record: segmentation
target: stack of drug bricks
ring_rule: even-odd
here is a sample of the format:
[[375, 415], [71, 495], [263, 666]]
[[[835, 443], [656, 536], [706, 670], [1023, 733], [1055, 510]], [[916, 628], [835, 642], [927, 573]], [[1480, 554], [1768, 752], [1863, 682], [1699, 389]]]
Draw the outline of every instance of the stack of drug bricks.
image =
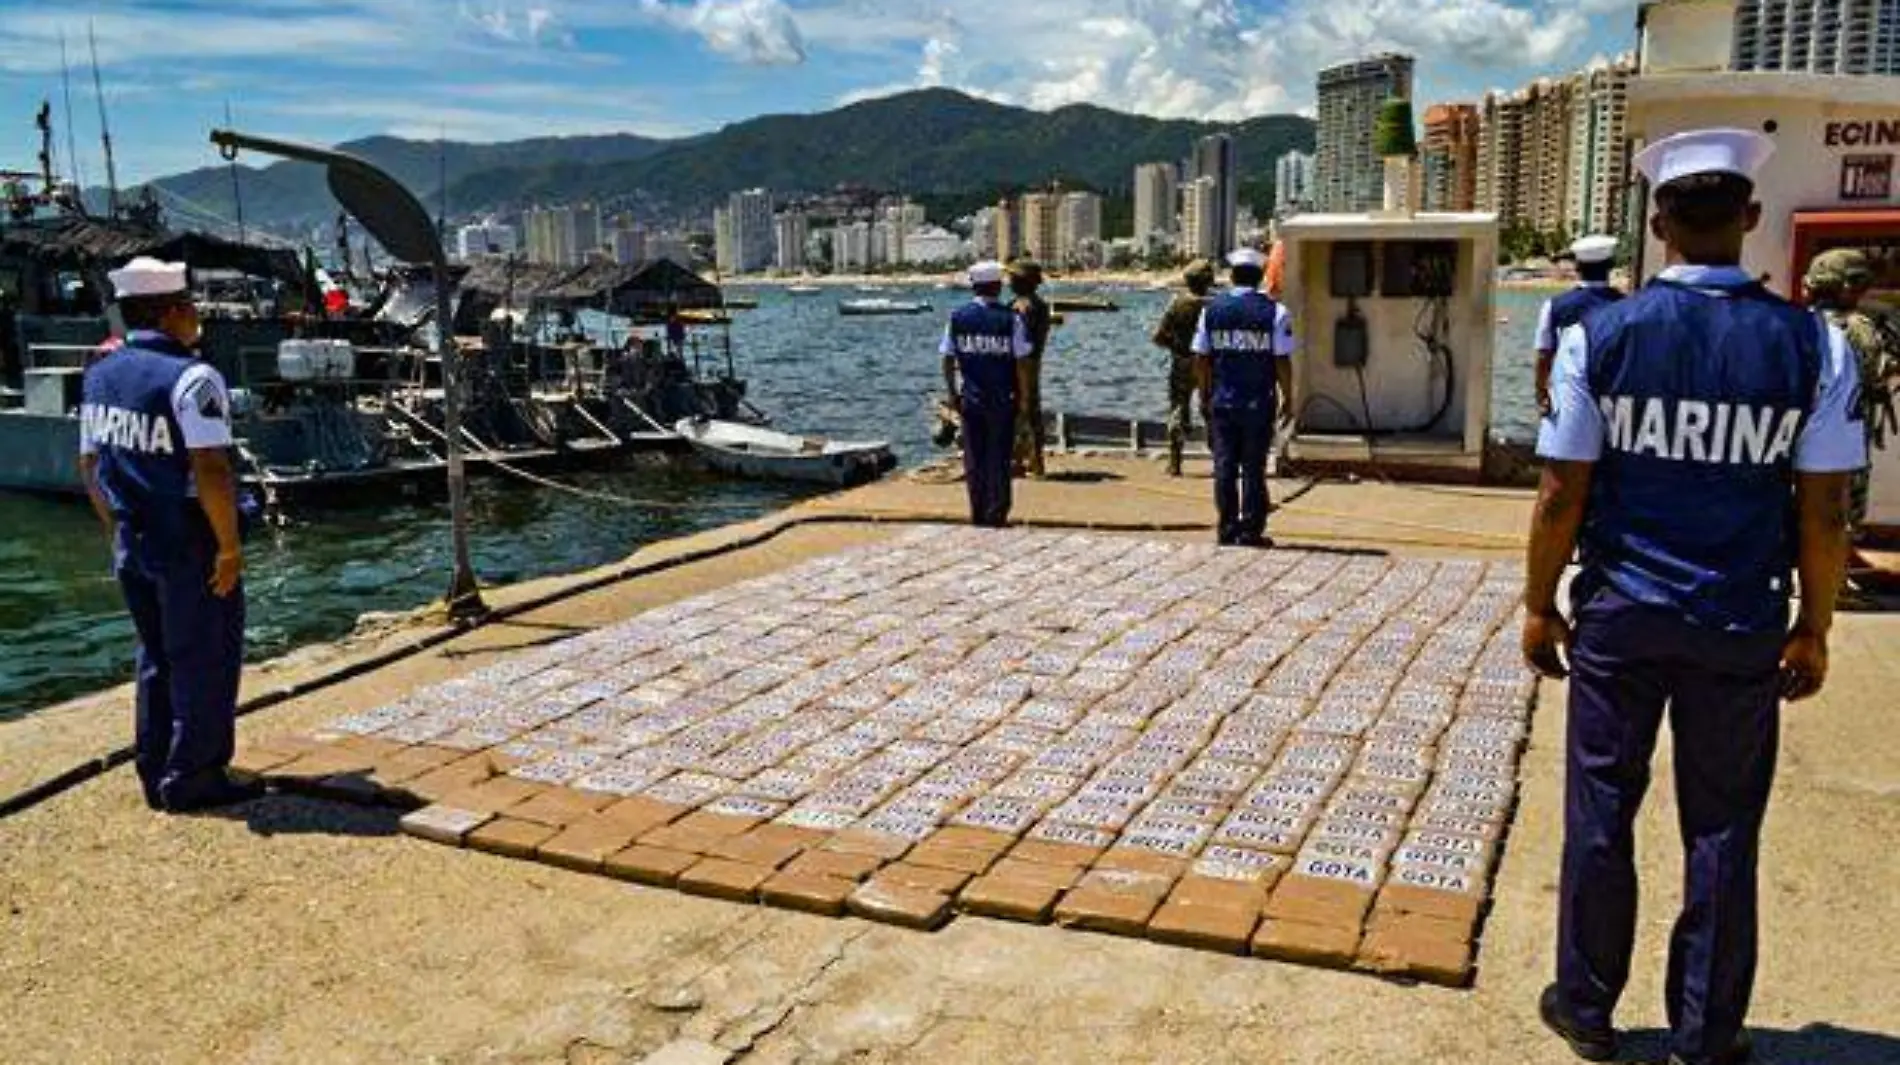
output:
[[1477, 563], [1229, 550], [1127, 540], [932, 528], [676, 604], [569, 641], [530, 651], [306, 735], [247, 745], [238, 764], [287, 790], [409, 807], [403, 830], [423, 839], [709, 897], [934, 930], [962, 912], [1452, 985], [1469, 982], [1488, 892], [1513, 809], [1534, 684], [1518, 662], [1512, 630], [1518, 573]]

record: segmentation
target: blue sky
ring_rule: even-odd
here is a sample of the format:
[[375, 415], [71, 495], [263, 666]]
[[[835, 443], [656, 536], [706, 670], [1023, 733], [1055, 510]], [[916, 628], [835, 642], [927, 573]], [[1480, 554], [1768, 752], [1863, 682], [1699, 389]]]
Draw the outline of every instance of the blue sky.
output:
[[1312, 108], [1314, 72], [1322, 65], [1390, 47], [1418, 56], [1422, 101], [1465, 98], [1632, 49], [1635, 0], [1015, 0], [979, 7], [923, 0], [0, 0], [0, 129], [0, 166], [31, 168], [34, 149], [31, 113], [44, 96], [61, 112], [60, 37], [66, 35], [82, 176], [96, 184], [102, 175], [86, 41], [88, 22], [95, 28], [122, 180], [136, 180], [217, 162], [204, 137], [230, 104], [242, 129], [328, 143], [376, 133], [491, 141], [539, 135], [623, 131], [669, 136], [706, 131], [759, 113], [824, 110], [843, 102], [919, 86], [944, 85], [1039, 109], [1080, 102], [1168, 117], [1227, 118]]

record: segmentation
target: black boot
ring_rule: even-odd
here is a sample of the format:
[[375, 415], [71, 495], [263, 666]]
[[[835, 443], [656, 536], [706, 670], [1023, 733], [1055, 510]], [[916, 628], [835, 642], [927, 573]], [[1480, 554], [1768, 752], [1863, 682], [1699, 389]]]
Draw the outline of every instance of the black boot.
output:
[[1601, 1062], [1613, 1060], [1618, 1053], [1618, 1037], [1613, 1029], [1593, 1030], [1585, 1028], [1573, 1019], [1563, 1001], [1559, 988], [1553, 983], [1542, 992], [1539, 1005], [1540, 1016], [1546, 1027], [1565, 1041], [1576, 1056], [1586, 1061]]

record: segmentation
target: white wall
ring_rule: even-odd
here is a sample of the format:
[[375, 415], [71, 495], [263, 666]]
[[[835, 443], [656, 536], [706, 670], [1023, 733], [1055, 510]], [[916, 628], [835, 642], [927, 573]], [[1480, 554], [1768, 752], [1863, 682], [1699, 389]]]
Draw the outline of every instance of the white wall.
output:
[[[1843, 155], [1893, 153], [1893, 148], [1826, 146], [1825, 129], [1829, 122], [1900, 118], [1900, 97], [1890, 106], [1827, 103], [1813, 100], [1775, 99], [1766, 95], [1747, 99], [1694, 99], [1632, 102], [1631, 134], [1650, 141], [1690, 129], [1720, 127], [1764, 130], [1767, 122], [1774, 122], [1777, 150], [1757, 179], [1758, 199], [1765, 205], [1762, 222], [1745, 247], [1744, 265], [1753, 275], [1768, 275], [1769, 288], [1791, 297], [1792, 217], [1796, 211], [1843, 207], [1839, 194]], [[1662, 244], [1648, 235], [1644, 263], [1646, 277], [1662, 267]], [[1856, 202], [1853, 207], [1895, 207], [1900, 199], [1883, 202]], [[1647, 219], [1654, 206], [1644, 208], [1644, 229], [1647, 234]]]
[[1736, 0], [1663, 0], [1648, 7], [1642, 43], [1643, 73], [1673, 72], [1678, 73], [1727, 70], [1732, 57]]
[[[1288, 243], [1288, 305], [1293, 314], [1300, 345], [1295, 368], [1296, 395], [1303, 410], [1302, 431], [1351, 433], [1364, 422], [1357, 373], [1334, 365], [1334, 327], [1347, 310], [1347, 302], [1329, 295], [1331, 242], [1366, 238], [1365, 231], [1317, 232], [1290, 225], [1281, 231]], [[1431, 434], [1461, 446], [1466, 453], [1481, 454], [1488, 429], [1495, 318], [1493, 277], [1496, 257], [1495, 223], [1453, 235], [1441, 232], [1406, 233], [1401, 222], [1379, 230], [1378, 239], [1457, 239], [1460, 244], [1456, 293], [1450, 305], [1450, 338], [1456, 374], [1451, 406]], [[1370, 354], [1366, 368], [1367, 394], [1374, 424], [1381, 428], [1410, 427], [1430, 416], [1443, 395], [1444, 381], [1413, 332], [1423, 300], [1390, 299], [1375, 295], [1354, 302], [1368, 323]], [[1311, 402], [1320, 394], [1338, 402], [1349, 414], [1327, 402]]]

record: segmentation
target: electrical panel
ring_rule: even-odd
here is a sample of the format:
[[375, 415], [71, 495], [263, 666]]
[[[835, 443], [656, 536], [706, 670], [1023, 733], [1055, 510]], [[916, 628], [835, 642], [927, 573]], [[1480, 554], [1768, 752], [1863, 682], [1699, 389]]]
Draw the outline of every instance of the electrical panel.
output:
[[1370, 342], [1368, 324], [1365, 318], [1356, 308], [1349, 311], [1337, 321], [1334, 329], [1333, 362], [1336, 367], [1353, 369], [1362, 368], [1368, 363]]
[[1452, 241], [1393, 241], [1382, 244], [1382, 283], [1380, 293], [1385, 298], [1411, 298], [1428, 299], [1447, 298], [1454, 293], [1457, 264], [1457, 244]]
[[1330, 261], [1330, 295], [1336, 298], [1364, 298], [1372, 295], [1375, 288], [1375, 269], [1373, 246], [1370, 242], [1343, 242], [1333, 246]]

